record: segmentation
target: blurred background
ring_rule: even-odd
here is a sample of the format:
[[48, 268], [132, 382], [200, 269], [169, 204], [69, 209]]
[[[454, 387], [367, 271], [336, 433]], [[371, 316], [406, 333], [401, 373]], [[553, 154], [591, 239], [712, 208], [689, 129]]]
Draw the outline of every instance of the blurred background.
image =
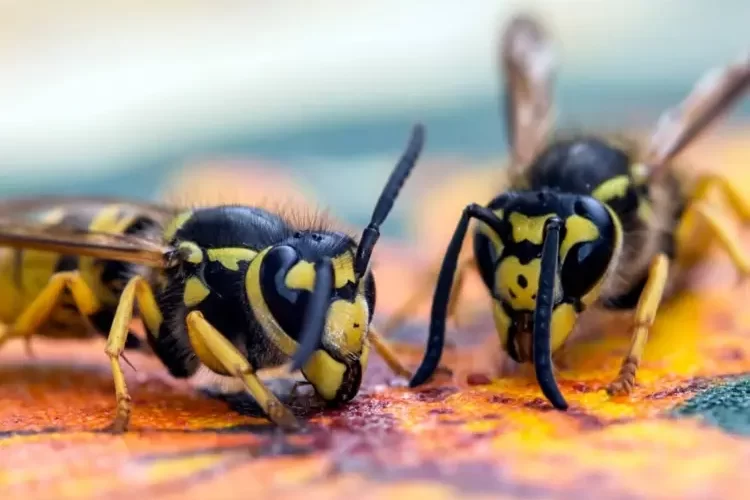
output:
[[[555, 37], [562, 65], [557, 85], [562, 123], [569, 126], [647, 128], [664, 108], [678, 102], [707, 68], [731, 60], [748, 47], [749, 1], [706, 2], [701, 0], [553, 0], [514, 2], [498, 0], [432, 0], [349, 2], [344, 0], [292, 1], [115, 1], [75, 0], [39, 2], [0, 0], [0, 196], [59, 194], [124, 196], [140, 199], [159, 199], [175, 185], [200, 184], [208, 189], [214, 175], [229, 175], [238, 190], [245, 184], [272, 198], [275, 187], [296, 191], [355, 225], [365, 223], [378, 192], [406, 141], [413, 121], [427, 124], [428, 140], [420, 176], [427, 185], [441, 171], [465, 172], [494, 163], [500, 169], [506, 146], [499, 110], [496, 53], [499, 26], [520, 7], [541, 14]], [[399, 203], [385, 231], [392, 235], [404, 233], [404, 217], [420, 189]], [[750, 107], [746, 104], [732, 118], [735, 123], [750, 119]]]

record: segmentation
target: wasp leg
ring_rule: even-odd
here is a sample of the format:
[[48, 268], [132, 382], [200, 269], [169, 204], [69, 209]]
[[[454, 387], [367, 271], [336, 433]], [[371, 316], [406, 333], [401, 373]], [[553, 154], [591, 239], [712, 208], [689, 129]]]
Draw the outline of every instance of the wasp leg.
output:
[[115, 418], [109, 428], [112, 432], [121, 433], [126, 431], [129, 423], [131, 408], [131, 399], [128, 393], [120, 358], [124, 350], [128, 335], [134, 307], [137, 303], [140, 315], [143, 320], [150, 335], [156, 335], [163, 319], [152, 290], [148, 282], [142, 276], [135, 276], [129, 280], [122, 293], [110, 330], [105, 351], [110, 360], [115, 389], [117, 405]]
[[209, 323], [199, 311], [192, 311], [187, 316], [186, 320], [191, 342], [201, 343], [224, 368], [228, 373], [242, 380], [248, 392], [252, 396], [272, 422], [285, 429], [294, 430], [300, 427], [298, 420], [290, 410], [279, 401], [257, 376], [254, 369], [243, 355], [217, 330]]
[[[386, 338], [393, 332], [399, 328], [414, 312], [424, 300], [427, 300], [434, 290], [434, 285], [441, 266], [441, 263], [426, 273], [426, 277], [406, 303], [399, 308], [395, 313], [390, 316], [387, 322], [382, 330]], [[457, 269], [447, 309], [447, 318], [453, 318], [457, 323], [456, 313], [458, 304], [465, 280], [465, 272], [470, 268], [475, 267], [475, 262], [473, 258], [470, 258], [460, 264]]]
[[726, 251], [733, 264], [742, 277], [744, 278], [750, 275], [750, 260], [746, 254], [745, 250], [739, 245], [737, 236], [727, 223], [718, 212], [705, 203], [697, 203], [691, 206], [685, 217], [701, 217], [706, 224], [706, 226], [712, 233], [720, 247]]
[[721, 176], [713, 174], [706, 174], [699, 178], [691, 196], [692, 200], [696, 202], [705, 200], [713, 189], [719, 190], [728, 202], [734, 212], [745, 222], [750, 221], [750, 202], [725, 178]]
[[670, 261], [666, 255], [660, 254], [655, 257], [650, 266], [648, 278], [636, 308], [634, 320], [634, 329], [629, 350], [623, 362], [617, 377], [607, 388], [607, 392], [611, 395], [627, 394], [631, 392], [635, 383], [635, 375], [642, 358], [650, 327], [653, 323], [661, 301], [667, 280]]
[[22, 313], [16, 319], [12, 325], [0, 330], [0, 345], [13, 337], [22, 337], [26, 339], [27, 349], [30, 344], [30, 338], [37, 329], [47, 320], [57, 304], [59, 299], [65, 290], [69, 290], [78, 309], [84, 315], [93, 314], [99, 310], [101, 305], [99, 300], [77, 271], [60, 272], [51, 276], [46, 286], [42, 291]]
[[396, 375], [410, 379], [412, 374], [399, 360], [397, 356], [386, 340], [374, 329], [371, 325], [368, 334], [371, 344], [375, 350], [384, 360], [388, 366]]

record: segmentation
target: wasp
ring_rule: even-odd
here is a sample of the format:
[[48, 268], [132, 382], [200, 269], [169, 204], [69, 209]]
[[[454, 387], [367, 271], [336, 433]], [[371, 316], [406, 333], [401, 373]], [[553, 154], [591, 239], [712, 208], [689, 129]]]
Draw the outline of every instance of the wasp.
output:
[[[714, 241], [724, 249], [743, 276], [750, 272], [750, 261], [726, 221], [707, 200], [710, 193], [720, 193], [743, 221], [750, 221], [750, 207], [730, 181], [716, 175], [680, 175], [672, 166], [674, 158], [738, 100], [750, 86], [750, 53], [735, 63], [709, 72], [696, 84], [682, 103], [662, 114], [648, 143], [584, 133], [567, 134], [554, 132], [555, 111], [552, 95], [557, 69], [555, 51], [544, 27], [533, 16], [515, 15], [501, 37], [499, 60], [504, 77], [505, 115], [510, 153], [506, 190], [485, 205], [473, 203], [465, 207], [442, 260], [434, 290], [426, 352], [409, 385], [416, 387], [431, 379], [443, 352], [446, 320], [454, 314], [466, 270], [477, 269], [492, 301], [493, 318], [502, 348], [516, 363], [531, 363], [543, 395], [560, 411], [568, 407], [555, 379], [555, 361], [585, 310], [633, 312], [632, 341], [616, 378], [606, 386], [610, 396], [631, 393], [650, 329], [662, 301], [679, 289], [677, 278], [703, 258]], [[459, 263], [459, 256], [471, 219], [477, 220], [473, 230], [473, 257]], [[427, 291], [425, 286], [397, 313], [384, 331], [393, 329]]]
[[138, 348], [138, 338], [129, 330], [135, 307], [145, 327], [147, 344], [173, 377], [188, 378], [203, 365], [216, 374], [238, 379], [272, 422], [287, 430], [300, 427], [297, 418], [263, 383], [256, 372], [261, 369], [287, 365], [292, 372], [300, 371], [319, 396], [331, 406], [346, 403], [358, 393], [372, 347], [396, 373], [409, 378], [409, 373], [371, 324], [376, 302], [376, 288], [370, 262], [382, 226], [422, 150], [425, 130], [420, 123], [413, 128], [410, 141], [390, 176], [359, 241], [319, 221], [300, 223], [259, 207], [232, 205], [186, 209], [106, 199], [34, 199], [8, 200], [0, 205], [0, 319], [7, 325], [0, 335], [0, 343], [12, 337], [30, 338], [34, 334], [60, 337], [86, 323], [90, 331], [107, 334], [106, 353], [110, 361], [116, 396], [116, 413], [110, 429], [115, 432], [127, 431], [132, 406], [120, 361], [126, 348]]

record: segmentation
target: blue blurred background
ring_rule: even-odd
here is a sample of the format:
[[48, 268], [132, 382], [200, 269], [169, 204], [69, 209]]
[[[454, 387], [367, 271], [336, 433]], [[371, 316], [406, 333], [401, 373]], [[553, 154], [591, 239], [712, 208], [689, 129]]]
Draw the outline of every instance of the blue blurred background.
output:
[[[562, 65], [557, 85], [562, 124], [602, 128], [649, 126], [663, 108], [677, 103], [706, 69], [734, 58], [749, 45], [750, 2], [746, 0], [692, 0], [566, 1], [432, 0], [348, 2], [343, 0], [293, 1], [94, 1], [37, 2], [5, 0], [0, 5], [0, 196], [39, 194], [100, 194], [156, 199], [172, 174], [187, 166], [217, 158], [247, 158], [272, 163], [296, 173], [340, 216], [358, 223], [368, 216], [372, 200], [405, 142], [410, 125], [418, 119], [428, 126], [427, 158], [461, 158], [466, 169], [501, 157], [506, 147], [499, 111], [496, 48], [499, 26], [520, 7], [541, 14], [554, 35]], [[750, 106], [744, 105], [734, 120], [750, 118]]]

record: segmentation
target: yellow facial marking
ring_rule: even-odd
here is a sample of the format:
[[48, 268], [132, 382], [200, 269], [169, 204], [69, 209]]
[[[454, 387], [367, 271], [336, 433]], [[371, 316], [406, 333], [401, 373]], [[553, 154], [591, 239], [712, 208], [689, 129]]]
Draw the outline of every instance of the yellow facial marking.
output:
[[288, 272], [285, 279], [285, 283], [288, 288], [298, 290], [307, 290], [312, 292], [314, 288], [315, 272], [313, 264], [306, 261], [300, 261], [291, 268]]
[[186, 255], [186, 261], [195, 264], [200, 264], [203, 259], [203, 252], [201, 248], [195, 243], [190, 241], [182, 241], [178, 246], [178, 250], [184, 255]]
[[570, 304], [560, 303], [553, 311], [550, 327], [550, 347], [552, 354], [560, 349], [565, 341], [571, 333], [576, 323], [577, 315], [575, 308]]
[[207, 252], [209, 260], [220, 263], [225, 268], [232, 271], [239, 271], [239, 261], [250, 261], [257, 256], [257, 252], [247, 248], [234, 248], [228, 247], [226, 248], [220, 248], [208, 249]]
[[519, 243], [526, 240], [534, 244], [542, 244], [545, 224], [548, 219], [554, 216], [554, 214], [549, 214], [538, 216], [527, 216], [518, 212], [514, 212], [509, 215], [509, 221], [512, 226], [512, 236], [514, 241]]
[[[285, 283], [287, 287], [293, 289], [313, 291], [315, 276], [314, 264], [306, 261], [300, 261], [289, 270], [285, 279]], [[350, 253], [346, 253], [331, 260], [334, 276], [334, 285], [336, 289], [342, 288], [349, 282], [355, 282], [353, 267], [353, 259]]]
[[181, 213], [176, 216], [169, 222], [164, 231], [163, 236], [166, 241], [169, 241], [173, 239], [177, 232], [193, 215], [193, 211], [186, 211]]
[[203, 301], [210, 293], [210, 291], [198, 277], [190, 277], [185, 283], [183, 297], [183, 301], [187, 307], [191, 307], [196, 305]]
[[495, 285], [496, 291], [514, 310], [534, 310], [540, 271], [540, 258], [533, 259], [527, 264], [521, 264], [517, 256], [508, 256], [499, 264], [496, 274], [496, 281]]
[[[497, 233], [484, 223], [478, 220], [477, 224], [477, 228], [479, 232], [488, 238], [493, 246], [496, 255], [501, 255], [504, 247], [504, 244]], [[500, 220], [503, 218], [503, 210], [495, 210], [494, 212]]]
[[499, 337], [501, 345], [504, 348], [507, 344], [510, 329], [512, 322], [509, 316], [505, 312], [500, 302], [496, 301], [493, 301], [493, 316], [497, 333]]
[[600, 235], [598, 228], [593, 222], [579, 215], [573, 215], [565, 219], [566, 235], [561, 245], [560, 254], [562, 261], [566, 257], [569, 250], [576, 244], [596, 240]]
[[351, 253], [347, 252], [332, 259], [332, 264], [335, 281], [335, 288], [341, 288], [350, 282], [354, 283], [355, 281], [353, 262], [353, 257]]
[[326, 400], [334, 400], [339, 388], [343, 383], [346, 370], [346, 366], [340, 362], [335, 360], [328, 354], [325, 351], [317, 350], [313, 354], [308, 362], [302, 369], [304, 376], [314, 387], [318, 394]]
[[368, 309], [367, 304], [363, 297], [357, 297], [353, 303], [342, 300], [337, 300], [332, 303], [329, 309], [326, 324], [326, 328], [323, 340], [330, 350], [338, 350], [344, 355], [359, 355], [363, 349], [368, 323]]
[[612, 178], [604, 182], [592, 191], [592, 196], [601, 202], [606, 203], [618, 198], [621, 198], [625, 196], [630, 185], [630, 178], [626, 175], [620, 175]]

